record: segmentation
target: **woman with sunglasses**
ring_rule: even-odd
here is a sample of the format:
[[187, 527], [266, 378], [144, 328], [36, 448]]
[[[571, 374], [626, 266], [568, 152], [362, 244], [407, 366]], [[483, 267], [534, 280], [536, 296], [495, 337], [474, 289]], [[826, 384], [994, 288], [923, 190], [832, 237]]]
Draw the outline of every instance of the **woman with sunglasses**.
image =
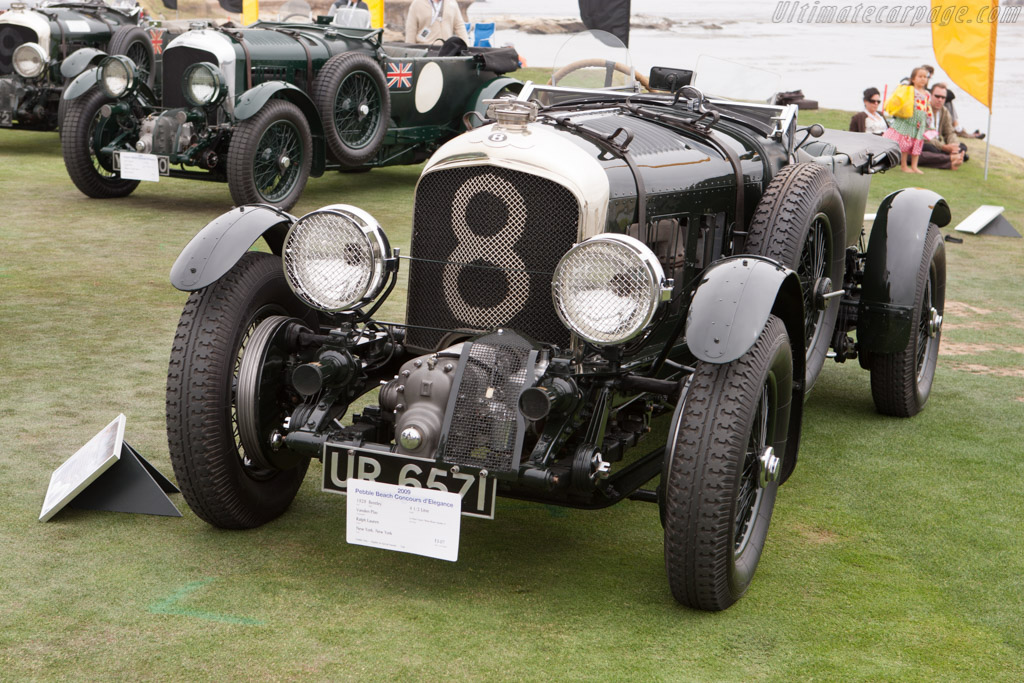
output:
[[855, 114], [850, 120], [849, 131], [870, 133], [877, 135], [882, 135], [888, 127], [886, 120], [878, 111], [881, 101], [881, 96], [877, 88], [872, 87], [865, 90], [863, 94], [864, 106], [864, 111]]

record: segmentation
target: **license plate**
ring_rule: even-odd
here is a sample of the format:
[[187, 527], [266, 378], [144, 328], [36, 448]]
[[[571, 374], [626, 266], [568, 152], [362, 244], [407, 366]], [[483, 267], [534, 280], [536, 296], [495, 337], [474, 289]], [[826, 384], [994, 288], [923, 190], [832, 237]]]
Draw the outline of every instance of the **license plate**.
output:
[[13, 127], [13, 112], [9, 110], [0, 110], [0, 127]]
[[496, 494], [496, 480], [492, 478], [483, 479], [474, 473], [453, 473], [432, 459], [421, 459], [366, 449], [327, 443], [324, 448], [323, 465], [323, 492], [346, 494], [346, 479], [355, 478], [408, 487], [421, 487], [457, 493], [462, 497], [462, 515], [493, 519]]

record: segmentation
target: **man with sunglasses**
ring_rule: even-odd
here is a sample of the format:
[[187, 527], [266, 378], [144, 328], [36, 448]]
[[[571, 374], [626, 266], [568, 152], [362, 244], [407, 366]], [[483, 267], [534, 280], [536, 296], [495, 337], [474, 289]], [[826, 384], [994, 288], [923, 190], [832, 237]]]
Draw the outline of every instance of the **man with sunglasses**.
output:
[[967, 159], [966, 145], [960, 142], [954, 129], [952, 117], [944, 106], [947, 98], [947, 86], [943, 83], [935, 83], [931, 89], [931, 111], [928, 116], [925, 140], [919, 162], [919, 166], [924, 166], [955, 170]]
[[871, 133], [880, 136], [888, 127], [886, 120], [878, 111], [881, 101], [881, 96], [877, 88], [871, 87], [864, 91], [863, 95], [864, 103], [864, 111], [855, 114], [851, 119], [849, 129], [850, 131]]

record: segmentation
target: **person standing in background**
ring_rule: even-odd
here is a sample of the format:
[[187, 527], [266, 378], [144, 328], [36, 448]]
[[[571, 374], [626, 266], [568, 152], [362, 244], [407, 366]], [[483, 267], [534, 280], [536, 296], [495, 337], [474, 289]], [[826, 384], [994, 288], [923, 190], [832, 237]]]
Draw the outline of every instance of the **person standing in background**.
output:
[[409, 7], [405, 28], [405, 43], [431, 44], [439, 39], [443, 41], [453, 36], [457, 36], [468, 43], [469, 37], [461, 11], [455, 0], [413, 0]]
[[[910, 89], [906, 94], [906, 98], [912, 98], [912, 104], [908, 105], [909, 116], [888, 112], [893, 115], [891, 127], [884, 131], [883, 136], [894, 141], [899, 145], [901, 153], [901, 171], [909, 173], [924, 173], [917, 166], [923, 146], [923, 138], [930, 106], [931, 94], [926, 89], [929, 76], [925, 67], [917, 67], [912, 72], [910, 79]], [[897, 91], [902, 98], [903, 94], [899, 88], [890, 99], [897, 98]]]

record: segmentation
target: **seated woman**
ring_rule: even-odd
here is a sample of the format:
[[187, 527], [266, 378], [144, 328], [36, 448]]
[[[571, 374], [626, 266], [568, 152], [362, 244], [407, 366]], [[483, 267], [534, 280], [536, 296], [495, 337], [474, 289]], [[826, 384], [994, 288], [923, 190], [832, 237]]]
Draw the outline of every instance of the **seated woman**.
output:
[[882, 135], [888, 127], [885, 119], [878, 111], [881, 101], [881, 97], [878, 88], [870, 87], [863, 92], [864, 111], [856, 114], [851, 118], [849, 130], [855, 132], [865, 132], [877, 135]]

